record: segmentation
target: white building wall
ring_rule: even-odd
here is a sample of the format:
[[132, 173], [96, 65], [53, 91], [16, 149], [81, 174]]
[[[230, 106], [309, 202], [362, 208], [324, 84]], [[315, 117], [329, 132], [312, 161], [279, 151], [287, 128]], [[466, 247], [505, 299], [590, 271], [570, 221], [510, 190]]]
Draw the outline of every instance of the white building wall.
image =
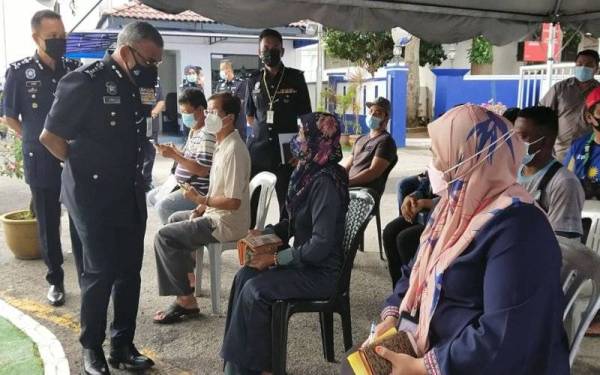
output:
[[[230, 39], [210, 45], [208, 38], [203, 37], [181, 36], [164, 36], [165, 50], [172, 50], [178, 52], [177, 83], [182, 81], [183, 68], [187, 65], [193, 65], [202, 67], [205, 78], [205, 88], [212, 88], [212, 81], [210, 71], [212, 54], [225, 54], [258, 55], [258, 39]], [[295, 67], [298, 59], [296, 51], [293, 47], [293, 42], [288, 40], [284, 40], [284, 44], [285, 52], [283, 57], [283, 61], [286, 66]]]

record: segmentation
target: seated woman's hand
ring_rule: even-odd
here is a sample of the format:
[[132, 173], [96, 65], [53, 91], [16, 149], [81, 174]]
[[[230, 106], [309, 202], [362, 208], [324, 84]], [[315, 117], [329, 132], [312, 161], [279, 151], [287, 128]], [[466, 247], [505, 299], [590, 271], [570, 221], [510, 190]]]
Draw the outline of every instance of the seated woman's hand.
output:
[[392, 364], [392, 371], [390, 375], [426, 375], [426, 368], [423, 359], [418, 358], [414, 358], [408, 355], [394, 352], [382, 346], [377, 346], [375, 349], [376, 353], [388, 361]]
[[264, 253], [266, 254], [253, 254], [248, 265], [249, 267], [254, 268], [260, 271], [262, 271], [273, 265], [274, 265], [274, 256], [272, 253], [268, 254]]
[[250, 237], [255, 237], [259, 236], [263, 234], [263, 231], [252, 229], [250, 229], [247, 236]]
[[[387, 331], [392, 328], [397, 326], [398, 324], [398, 319], [392, 316], [388, 316], [388, 317], [378, 324], [375, 328], [374, 336], [373, 339], [374, 339], [382, 335]], [[370, 338], [366, 338], [368, 339], [362, 344], [362, 348], [370, 344]]]

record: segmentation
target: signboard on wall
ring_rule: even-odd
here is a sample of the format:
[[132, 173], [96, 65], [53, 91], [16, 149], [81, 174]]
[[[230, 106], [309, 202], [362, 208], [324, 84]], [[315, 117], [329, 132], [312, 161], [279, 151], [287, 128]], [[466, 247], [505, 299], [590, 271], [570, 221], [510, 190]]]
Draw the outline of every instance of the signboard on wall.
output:
[[[544, 62], [547, 60], [548, 46], [548, 41], [550, 37], [550, 23], [545, 23], [543, 24], [541, 41], [526, 41], [524, 44], [524, 53], [523, 60], [527, 62]], [[554, 62], [560, 62], [561, 58], [562, 35], [562, 31], [559, 24], [556, 24], [556, 29], [554, 43]]]

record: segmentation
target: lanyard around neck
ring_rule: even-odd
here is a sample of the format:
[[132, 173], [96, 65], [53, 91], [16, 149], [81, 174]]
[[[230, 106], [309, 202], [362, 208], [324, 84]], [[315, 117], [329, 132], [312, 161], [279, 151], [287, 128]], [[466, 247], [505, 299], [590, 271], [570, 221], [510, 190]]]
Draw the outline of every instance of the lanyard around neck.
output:
[[273, 111], [273, 104], [276, 97], [285, 72], [285, 66], [284, 66], [278, 83], [272, 96], [271, 94], [266, 79], [266, 68], [263, 72], [263, 81], [265, 88], [269, 101], [269, 110]]
[[587, 176], [587, 170], [589, 169], [591, 162], [591, 151], [594, 144], [595, 134], [593, 131], [584, 148], [584, 177]]

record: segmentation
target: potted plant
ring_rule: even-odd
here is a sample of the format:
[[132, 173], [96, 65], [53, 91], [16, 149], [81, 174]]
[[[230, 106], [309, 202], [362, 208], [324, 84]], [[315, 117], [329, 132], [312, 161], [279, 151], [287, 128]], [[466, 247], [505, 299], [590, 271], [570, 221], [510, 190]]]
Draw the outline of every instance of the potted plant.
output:
[[492, 73], [493, 53], [493, 45], [482, 36], [478, 36], [472, 39], [472, 46], [468, 52], [469, 60], [471, 64], [471, 75], [477, 75], [490, 74]]
[[[6, 243], [17, 259], [37, 259], [41, 257], [38, 235], [38, 231], [37, 222], [30, 202], [29, 208], [6, 213], [0, 216], [0, 220], [3, 226]], [[0, 175], [21, 179], [24, 177], [23, 163], [22, 142], [14, 133], [10, 132], [3, 143], [0, 147], [0, 155], [2, 159], [0, 163]]]
[[335, 95], [336, 105], [336, 111], [342, 123], [342, 128], [343, 130], [340, 139], [340, 143], [343, 145], [350, 145], [350, 138], [348, 122], [346, 120], [346, 113], [351, 106], [354, 100], [355, 91], [349, 88], [345, 95]]

